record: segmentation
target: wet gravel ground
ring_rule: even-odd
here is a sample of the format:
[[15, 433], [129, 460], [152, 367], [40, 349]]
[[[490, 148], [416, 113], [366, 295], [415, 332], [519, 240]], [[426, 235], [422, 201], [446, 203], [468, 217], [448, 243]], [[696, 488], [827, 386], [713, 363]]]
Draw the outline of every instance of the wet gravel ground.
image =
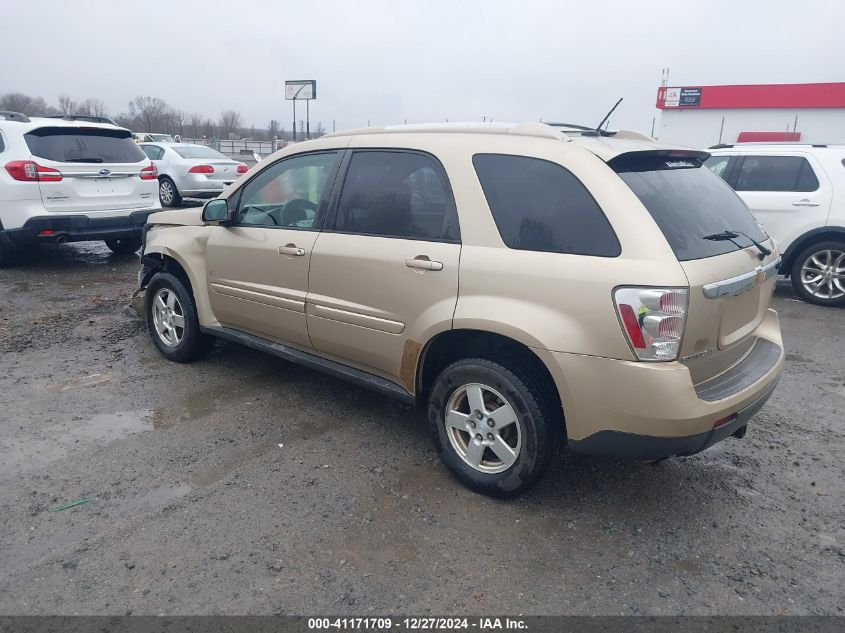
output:
[[[122, 312], [135, 283], [136, 259], [113, 257], [102, 245], [90, 244], [43, 248], [16, 267], [0, 273], [0, 614], [482, 613], [565, 614], [842, 614], [845, 607], [845, 505], [843, 501], [845, 370], [843, 310], [818, 308], [798, 301], [787, 284], [780, 284], [775, 299], [789, 353], [784, 378], [744, 440], [729, 440], [699, 455], [654, 465], [565, 454], [536, 489], [516, 501], [501, 502], [475, 495], [454, 482], [435, 457], [422, 414], [384, 397], [236, 345], [219, 344], [207, 360], [187, 366], [168, 363], [152, 347], [140, 321]], [[87, 503], [57, 512], [63, 504], [86, 499]]]

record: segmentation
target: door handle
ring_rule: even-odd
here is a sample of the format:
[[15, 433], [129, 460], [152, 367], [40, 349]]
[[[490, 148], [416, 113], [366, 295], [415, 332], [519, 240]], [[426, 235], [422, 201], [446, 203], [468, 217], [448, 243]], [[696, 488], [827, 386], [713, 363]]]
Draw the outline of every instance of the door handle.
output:
[[414, 258], [405, 260], [405, 265], [410, 268], [424, 270], [439, 271], [443, 269], [443, 265], [442, 262], [434, 261], [430, 260], [427, 256], [418, 256]]
[[295, 244], [290, 243], [284, 246], [281, 246], [278, 248], [278, 252], [283, 255], [292, 256], [305, 256], [305, 249], [297, 247]]
[[799, 201], [793, 203], [792, 202], [793, 206], [815, 207], [820, 206], [820, 203], [813, 202], [808, 199], [803, 199]]

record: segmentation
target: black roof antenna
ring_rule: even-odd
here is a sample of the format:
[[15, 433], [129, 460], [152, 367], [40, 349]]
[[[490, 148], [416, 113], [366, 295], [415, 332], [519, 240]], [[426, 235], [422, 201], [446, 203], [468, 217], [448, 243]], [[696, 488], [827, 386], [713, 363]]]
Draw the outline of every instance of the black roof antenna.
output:
[[589, 130], [582, 133], [583, 136], [609, 136], [610, 134], [606, 132], [602, 132], [601, 128], [609, 118], [618, 106], [623, 100], [623, 98], [620, 98], [605, 116], [594, 130]]

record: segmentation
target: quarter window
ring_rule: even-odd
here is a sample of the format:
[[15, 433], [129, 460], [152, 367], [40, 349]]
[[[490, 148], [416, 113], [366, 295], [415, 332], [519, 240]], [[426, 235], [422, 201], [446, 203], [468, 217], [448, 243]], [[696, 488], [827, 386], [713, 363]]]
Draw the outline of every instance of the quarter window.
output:
[[140, 147], [148, 157], [152, 160], [159, 160], [162, 158], [164, 150], [159, 147], [149, 145], [145, 145]]
[[500, 235], [505, 244], [512, 249], [611, 257], [619, 256], [621, 249], [618, 240], [604, 213], [582, 183], [572, 173], [556, 163], [529, 157], [493, 154], [478, 154], [473, 157], [474, 166]]
[[712, 156], [707, 158], [704, 164], [712, 171], [719, 176], [725, 179], [727, 167], [731, 157], [729, 156]]
[[293, 157], [271, 165], [256, 176], [243, 188], [238, 209], [236, 223], [240, 225], [276, 227], [310, 230], [315, 228], [319, 207], [328, 203], [324, 197], [328, 190], [329, 176], [333, 171], [337, 157], [337, 152], [327, 152]]
[[455, 241], [459, 239], [458, 223], [450, 188], [440, 165], [430, 156], [414, 151], [355, 151], [351, 158], [333, 229], [343, 232], [410, 239]]
[[810, 164], [807, 159], [799, 156], [758, 156], [746, 155], [742, 161], [737, 178], [735, 189], [739, 191], [780, 192], [807, 192], [816, 191], [819, 187], [819, 182]]

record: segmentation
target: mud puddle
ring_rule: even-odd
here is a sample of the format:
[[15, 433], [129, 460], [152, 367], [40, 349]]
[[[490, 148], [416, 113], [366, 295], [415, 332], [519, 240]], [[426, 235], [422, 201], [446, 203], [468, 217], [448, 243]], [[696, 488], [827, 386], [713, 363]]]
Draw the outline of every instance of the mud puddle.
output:
[[52, 424], [38, 431], [36, 436], [21, 437], [7, 436], [0, 440], [0, 452], [5, 456], [0, 466], [0, 475], [16, 475], [37, 470], [45, 464], [64, 458], [77, 451], [85, 450], [97, 445], [107, 444], [131, 435], [145, 432], [157, 426], [152, 409], [98, 414], [86, 420], [80, 419], [70, 420]]

